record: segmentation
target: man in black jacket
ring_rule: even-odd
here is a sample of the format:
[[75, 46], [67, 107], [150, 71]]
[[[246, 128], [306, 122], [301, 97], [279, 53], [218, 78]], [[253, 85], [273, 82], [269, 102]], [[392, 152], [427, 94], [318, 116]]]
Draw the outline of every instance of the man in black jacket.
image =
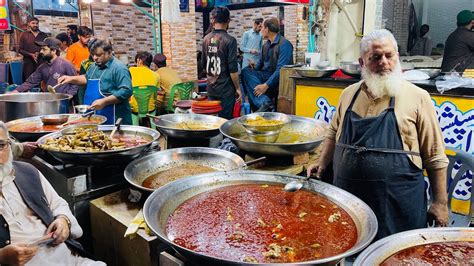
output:
[[262, 56], [257, 64], [250, 62], [249, 67], [242, 69], [242, 78], [244, 90], [250, 101], [252, 109], [259, 112], [274, 111], [275, 108], [272, 100], [278, 95], [280, 70], [285, 65], [293, 64], [293, 46], [289, 41], [279, 34], [279, 20], [273, 17], [266, 19], [263, 23], [262, 33], [263, 38], [267, 40], [262, 48]]
[[204, 37], [202, 48], [202, 58], [201, 63], [207, 76], [207, 81], [208, 85], [207, 89], [209, 100], [220, 100], [223, 111], [219, 112], [219, 116], [228, 119], [232, 119], [234, 106], [235, 102], [240, 100], [241, 95], [239, 87], [237, 45], [236, 39], [228, 34], [227, 31], [230, 20], [230, 11], [225, 7], [217, 7], [212, 10], [211, 15], [212, 31]]

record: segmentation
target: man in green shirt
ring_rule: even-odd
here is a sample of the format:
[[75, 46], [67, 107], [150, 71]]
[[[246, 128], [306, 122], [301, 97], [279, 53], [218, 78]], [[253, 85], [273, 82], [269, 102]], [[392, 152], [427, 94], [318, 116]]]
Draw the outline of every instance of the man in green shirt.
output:
[[114, 124], [119, 117], [123, 119], [123, 124], [132, 124], [131, 113], [131, 109], [129, 103], [129, 99], [132, 94], [131, 76], [127, 67], [112, 55], [113, 50], [111, 45], [108, 41], [98, 40], [91, 45], [90, 50], [92, 56], [95, 63], [88, 68], [85, 75], [75, 76], [63, 76], [58, 79], [58, 83], [71, 83], [79, 85], [87, 85], [84, 97], [84, 104], [90, 105], [92, 109], [95, 109], [97, 114], [103, 115], [107, 117], [107, 124]]

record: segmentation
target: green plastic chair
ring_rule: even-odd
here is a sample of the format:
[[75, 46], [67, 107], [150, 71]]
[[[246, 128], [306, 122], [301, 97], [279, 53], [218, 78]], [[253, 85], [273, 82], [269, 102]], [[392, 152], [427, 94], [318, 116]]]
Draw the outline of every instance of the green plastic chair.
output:
[[175, 96], [176, 91], [178, 91], [178, 96], [179, 100], [189, 100], [191, 97], [191, 93], [195, 87], [195, 82], [193, 81], [188, 81], [190, 82], [186, 82], [178, 83], [172, 86], [166, 109], [165, 109], [167, 112], [174, 113], [175, 109], [173, 105], [173, 101]]
[[[136, 114], [132, 112], [132, 121], [133, 125], [140, 125], [140, 120], [147, 117], [145, 116], [148, 114], [156, 115], [156, 109], [150, 113], [149, 107], [149, 103], [152, 98], [155, 103], [158, 89], [158, 87], [149, 85], [151, 86], [137, 86], [132, 88], [134, 97], [137, 103], [138, 109], [138, 113]], [[150, 127], [155, 128], [150, 117]]]

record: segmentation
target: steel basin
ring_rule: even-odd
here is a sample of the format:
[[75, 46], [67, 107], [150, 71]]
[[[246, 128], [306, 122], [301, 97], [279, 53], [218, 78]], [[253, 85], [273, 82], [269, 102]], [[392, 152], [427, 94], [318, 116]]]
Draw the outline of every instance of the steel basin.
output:
[[389, 257], [399, 251], [415, 246], [426, 244], [441, 242], [464, 241], [474, 241], [474, 228], [460, 227], [445, 227], [443, 228], [439, 227], [437, 228], [428, 228], [406, 231], [389, 236], [379, 240], [371, 245], [360, 254], [354, 263], [354, 266], [379, 265]]
[[174, 125], [181, 122], [201, 122], [205, 124], [213, 124], [220, 125], [227, 121], [226, 119], [215, 116], [198, 114], [166, 114], [153, 119], [153, 123], [155, 124], [157, 128], [163, 135], [176, 138], [195, 139], [204, 139], [214, 137], [220, 134], [218, 127], [211, 129], [202, 130], [198, 130], [178, 129]]
[[[94, 152], [55, 151], [51, 150], [44, 150], [58, 160], [64, 163], [69, 163], [77, 165], [104, 165], [125, 164], [136, 158], [149, 149], [153, 143], [157, 141], [160, 135], [157, 131], [146, 127], [136, 126], [122, 125], [119, 130], [117, 130], [116, 134], [132, 135], [136, 136], [137, 135], [145, 137], [149, 139], [147, 143], [134, 147], [119, 150], [115, 150]], [[44, 144], [47, 139], [60, 137], [65, 132], [67, 132], [76, 127], [87, 126], [90, 125], [75, 125], [73, 126], [67, 127], [61, 131], [51, 133], [42, 137], [37, 141], [38, 145]], [[111, 133], [115, 126], [113, 125], [98, 125], [98, 130], [104, 131], [106, 135]]]
[[125, 179], [132, 185], [144, 191], [152, 192], [156, 190], [142, 186], [143, 181], [152, 174], [173, 167], [179, 167], [180, 164], [191, 161], [202, 165], [211, 167], [216, 169], [216, 171], [226, 171], [246, 166], [244, 160], [239, 156], [224, 150], [201, 147], [187, 147], [185, 148], [169, 149], [151, 154], [132, 161], [126, 168], [124, 172]]
[[[285, 184], [293, 180], [302, 178], [297, 176], [259, 171], [234, 171], [230, 172], [218, 172], [199, 175], [179, 179], [160, 188], [151, 194], [145, 202], [143, 210], [145, 221], [149, 227], [162, 241], [171, 246], [180, 254], [199, 265], [266, 265], [264, 264], [252, 264], [236, 261], [225, 260], [205, 255], [179, 246], [168, 239], [166, 232], [166, 225], [168, 218], [181, 203], [198, 194], [218, 188], [230, 185], [256, 183], [274, 183]], [[377, 230], [377, 221], [375, 215], [371, 209], [361, 200], [349, 193], [332, 185], [316, 180], [304, 181], [304, 188], [311, 191], [321, 194], [325, 196], [349, 213], [356, 225], [358, 233], [358, 238], [356, 244], [351, 248], [345, 252], [335, 256], [317, 260], [288, 264], [278, 264], [281, 265], [303, 265], [326, 264], [334, 264], [346, 257], [357, 253], [364, 249], [372, 241], [376, 234]]]
[[[55, 132], [53, 131], [29, 132], [18, 131], [14, 131], [12, 128], [17, 125], [22, 124], [27, 124], [31, 123], [37, 125], [42, 125], [42, 116], [35, 116], [31, 117], [18, 119], [7, 122], [6, 125], [8, 129], [10, 134], [15, 138], [20, 141], [37, 141], [41, 137], [50, 133]], [[69, 119], [65, 121], [72, 121], [82, 116], [78, 114], [65, 114]], [[103, 124], [108, 119], [104, 116], [95, 114], [91, 117], [101, 119], [99, 124]]]
[[67, 94], [59, 93], [54, 94], [50, 93], [17, 93], [15, 94], [6, 94], [0, 95], [0, 120], [6, 122], [17, 119], [41, 115], [69, 113], [70, 109], [69, 101], [73, 97]]
[[340, 63], [340, 68], [343, 73], [349, 76], [356, 77], [354, 78], [359, 78], [361, 75], [361, 67], [359, 63], [360, 62], [352, 61], [343, 61], [341, 62]]
[[333, 75], [333, 74], [339, 69], [335, 67], [315, 68], [305, 67], [301, 67], [299, 68], [295, 68], [298, 74], [304, 77], [315, 78], [320, 78], [329, 77]]
[[228, 138], [237, 146], [241, 149], [247, 152], [277, 156], [283, 156], [294, 155], [312, 151], [318, 147], [324, 139], [324, 132], [327, 126], [324, 122], [315, 119], [298, 116], [289, 115], [291, 121], [281, 129], [280, 136], [286, 131], [302, 132], [309, 137], [309, 140], [303, 142], [293, 143], [274, 143], [253, 141], [249, 139], [244, 127], [237, 121], [239, 119], [233, 119], [226, 122], [221, 126], [220, 130], [223, 135]]

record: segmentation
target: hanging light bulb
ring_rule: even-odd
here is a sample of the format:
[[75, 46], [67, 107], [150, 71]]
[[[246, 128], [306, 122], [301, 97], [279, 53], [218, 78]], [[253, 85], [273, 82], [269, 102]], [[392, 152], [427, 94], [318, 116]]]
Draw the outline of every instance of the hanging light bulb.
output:
[[64, 5], [65, 4], [65, 0], [59, 0], [59, 5]]
[[87, 4], [90, 4], [94, 1], [92, 0], [83, 0], [83, 2]]
[[106, 3], [109, 1], [107, 0], [101, 0], [101, 2]]
[[130, 3], [133, 1], [131, 0], [122, 0], [119, 2], [126, 3]]

